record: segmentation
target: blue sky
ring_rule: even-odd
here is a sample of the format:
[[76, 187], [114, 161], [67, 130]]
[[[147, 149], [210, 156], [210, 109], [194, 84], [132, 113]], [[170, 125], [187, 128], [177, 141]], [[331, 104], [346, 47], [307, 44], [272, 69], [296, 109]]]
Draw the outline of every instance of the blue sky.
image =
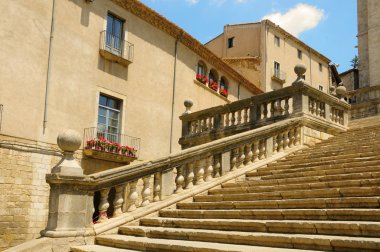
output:
[[357, 53], [356, 44], [357, 46], [357, 23], [356, 0], [241, 0], [143, 0], [141, 1], [185, 30], [201, 42], [204, 43], [222, 33], [224, 24], [233, 24], [259, 21], [264, 17], [268, 17], [274, 21], [280, 22], [281, 26], [295, 35], [302, 41], [331, 59], [333, 63], [340, 64], [339, 71], [342, 72], [351, 68], [350, 61]]

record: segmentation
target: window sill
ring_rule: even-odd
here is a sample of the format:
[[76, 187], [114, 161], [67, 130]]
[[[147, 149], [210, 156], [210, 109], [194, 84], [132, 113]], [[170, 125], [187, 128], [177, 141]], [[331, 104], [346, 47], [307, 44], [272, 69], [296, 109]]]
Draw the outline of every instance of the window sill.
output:
[[204, 84], [199, 81], [195, 79], [194, 78], [194, 83], [201, 87], [205, 89], [209, 92], [217, 96], [222, 99], [228, 103], [232, 103], [231, 102], [227, 97], [223, 96], [216, 91], [210, 88], [209, 88], [207, 83], [205, 84]]

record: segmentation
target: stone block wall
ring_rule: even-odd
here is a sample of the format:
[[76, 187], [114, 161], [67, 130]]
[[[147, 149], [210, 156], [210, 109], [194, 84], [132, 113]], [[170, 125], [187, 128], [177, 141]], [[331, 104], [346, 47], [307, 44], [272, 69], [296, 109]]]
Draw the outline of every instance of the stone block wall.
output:
[[57, 150], [56, 146], [23, 139], [0, 135], [0, 201], [3, 205], [0, 209], [0, 251], [40, 236], [39, 232], [45, 228], [48, 214], [48, 205], [49, 187], [45, 180], [45, 176], [60, 159], [60, 154]]

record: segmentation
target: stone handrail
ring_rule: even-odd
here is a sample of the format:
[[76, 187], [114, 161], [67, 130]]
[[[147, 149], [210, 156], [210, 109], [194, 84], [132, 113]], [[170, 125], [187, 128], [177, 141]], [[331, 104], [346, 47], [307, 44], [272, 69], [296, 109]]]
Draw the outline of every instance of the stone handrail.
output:
[[364, 87], [359, 89], [347, 92], [345, 96], [347, 101], [351, 104], [350, 119], [357, 119], [361, 118], [375, 115], [380, 114], [380, 86], [370, 86]]
[[179, 117], [182, 121], [182, 136], [179, 141], [183, 149], [205, 143], [210, 141], [256, 128], [281, 120], [307, 115], [323, 119], [331, 123], [346, 127], [348, 122], [348, 111], [350, 107], [347, 103], [337, 98], [322, 92], [306, 84], [302, 81], [297, 81], [291, 86], [275, 91], [254, 96], [250, 98], [192, 113], [188, 111]]
[[348, 91], [346, 95], [346, 98], [353, 104], [375, 99], [379, 99], [380, 97], [380, 85], [378, 86], [370, 86], [361, 88], [356, 90]]
[[[308, 123], [308, 118], [296, 118], [283, 121], [257, 129], [220, 139], [213, 142], [193, 147], [157, 160], [134, 165], [125, 166], [89, 175], [82, 175], [72, 157], [74, 147], [69, 150], [67, 146], [60, 146], [65, 152], [65, 158], [58, 166], [53, 168], [52, 173], [45, 176], [50, 186], [49, 218], [47, 227], [43, 232], [43, 236], [54, 237], [63, 237], [95, 234], [92, 225], [93, 221], [94, 207], [99, 209], [99, 217], [94, 222], [101, 223], [121, 215], [125, 212], [131, 212], [140, 207], [148, 206], [153, 202], [161, 201], [174, 193], [178, 193], [198, 186], [230, 172], [269, 158], [276, 154], [302, 146], [302, 127]], [[94, 196], [96, 192], [100, 194], [100, 202], [98, 206], [94, 206]], [[127, 187], [129, 192], [125, 198], [124, 193]], [[136, 189], [138, 184], [142, 186], [141, 191]], [[111, 191], [113, 191], [114, 197], [110, 199]], [[339, 127], [331, 127], [338, 131]], [[111, 208], [112, 214], [107, 213]], [[154, 186], [151, 191], [151, 182]], [[313, 122], [315, 124], [320, 119]]]

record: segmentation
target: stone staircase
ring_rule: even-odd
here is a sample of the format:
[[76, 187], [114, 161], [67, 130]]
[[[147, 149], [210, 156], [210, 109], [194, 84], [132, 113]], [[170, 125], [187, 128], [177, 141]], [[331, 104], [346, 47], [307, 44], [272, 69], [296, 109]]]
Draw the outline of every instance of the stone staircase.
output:
[[380, 117], [373, 118], [355, 121], [348, 131], [308, 149], [298, 152], [287, 158], [260, 168], [256, 171], [248, 173], [244, 179], [223, 184], [220, 188], [210, 189], [207, 194], [193, 196], [193, 202], [178, 202], [175, 209], [164, 209], [158, 212], [158, 217], [146, 217], [141, 219], [138, 226], [121, 226], [118, 234], [96, 236], [96, 245], [92, 245], [72, 248], [73, 252], [94, 251], [266, 251], [294, 251], [311, 250], [334, 251], [380, 251]]

